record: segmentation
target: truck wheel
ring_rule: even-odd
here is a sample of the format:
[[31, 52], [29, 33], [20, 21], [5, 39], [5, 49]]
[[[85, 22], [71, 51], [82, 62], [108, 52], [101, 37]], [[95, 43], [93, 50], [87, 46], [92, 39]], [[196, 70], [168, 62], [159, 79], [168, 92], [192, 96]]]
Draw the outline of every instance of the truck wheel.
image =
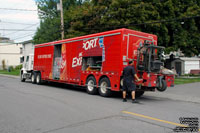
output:
[[162, 80], [161, 83], [160, 87], [157, 87], [157, 90], [162, 92], [166, 90], [167, 88], [167, 84], [165, 80]]
[[123, 77], [121, 77], [120, 80], [120, 87], [122, 90], [123, 84]]
[[31, 81], [34, 85], [36, 82], [36, 73], [34, 72], [33, 71], [31, 77]]
[[141, 97], [144, 93], [144, 91], [136, 91], [135, 94], [136, 99], [137, 98]]
[[23, 72], [21, 72], [20, 77], [21, 82], [25, 82], [25, 79], [23, 75]]
[[42, 82], [41, 79], [41, 73], [40, 72], [36, 74], [36, 82], [39, 86]]
[[86, 85], [87, 85], [86, 89], [87, 93], [93, 95], [97, 94], [96, 81], [96, 79], [92, 76], [91, 76], [87, 78]]
[[98, 90], [100, 95], [104, 97], [108, 97], [111, 95], [111, 91], [110, 88], [107, 87], [111, 87], [110, 82], [111, 81], [107, 78], [105, 77], [101, 79], [99, 83], [99, 89]]

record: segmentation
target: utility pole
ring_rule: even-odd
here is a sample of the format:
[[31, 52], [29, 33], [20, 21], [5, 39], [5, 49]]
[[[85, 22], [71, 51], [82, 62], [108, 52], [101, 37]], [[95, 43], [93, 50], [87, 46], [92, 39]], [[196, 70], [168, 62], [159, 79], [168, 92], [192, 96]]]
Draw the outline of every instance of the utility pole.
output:
[[61, 19], [61, 38], [64, 39], [64, 24], [63, 11], [63, 5], [62, 0], [60, 0], [60, 5]]

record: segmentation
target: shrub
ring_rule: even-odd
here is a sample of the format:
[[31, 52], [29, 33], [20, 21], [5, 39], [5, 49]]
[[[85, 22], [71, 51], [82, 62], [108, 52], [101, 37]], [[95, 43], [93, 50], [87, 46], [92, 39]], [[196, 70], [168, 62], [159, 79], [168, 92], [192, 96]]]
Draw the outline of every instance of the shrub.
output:
[[14, 70], [14, 67], [13, 66], [9, 66], [8, 68], [8, 72], [10, 72]]
[[15, 68], [15, 70], [20, 70], [22, 67], [22, 63], [21, 65], [17, 65]]
[[6, 68], [5, 60], [2, 60], [2, 67], [4, 71]]

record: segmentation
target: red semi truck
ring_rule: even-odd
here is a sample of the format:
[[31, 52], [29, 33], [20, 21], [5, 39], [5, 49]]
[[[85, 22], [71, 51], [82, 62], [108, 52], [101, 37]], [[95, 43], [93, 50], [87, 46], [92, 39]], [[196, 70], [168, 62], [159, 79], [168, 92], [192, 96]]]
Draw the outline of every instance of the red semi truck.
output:
[[132, 30], [123, 28], [123, 29], [114, 30], [100, 33], [94, 34], [63, 40], [57, 41], [41, 44], [35, 45], [33, 70], [31, 73], [31, 79], [32, 83], [41, 84], [42, 81], [50, 81], [63, 83], [76, 85], [80, 86], [84, 86], [89, 94], [97, 94], [98, 92], [102, 96], [109, 96], [112, 91], [120, 91], [122, 87], [122, 83], [123, 78], [122, 76], [123, 68], [127, 66], [129, 61], [133, 59], [135, 69], [139, 78], [143, 79], [142, 82], [136, 83], [137, 86], [136, 93], [137, 96], [141, 96], [145, 91], [153, 91], [156, 89], [160, 91], [164, 91], [167, 87], [174, 85], [174, 76], [169, 74], [161, 74], [161, 67], [163, 64], [161, 60], [161, 55], [164, 48], [157, 46], [157, 36], [155, 35]]

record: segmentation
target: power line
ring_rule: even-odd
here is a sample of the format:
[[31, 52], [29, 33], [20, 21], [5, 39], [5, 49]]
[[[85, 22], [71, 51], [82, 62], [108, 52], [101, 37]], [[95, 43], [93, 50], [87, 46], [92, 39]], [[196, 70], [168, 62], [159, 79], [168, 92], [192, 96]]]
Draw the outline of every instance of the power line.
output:
[[[135, 24], [137, 23], [131, 23], [127, 25], [123, 25], [110, 27], [109, 28], [107, 27], [108, 28], [104, 27], [107, 29], [112, 28], [117, 28], [121, 27], [119, 28], [124, 27], [131, 26], [144, 25], [158, 23], [170, 22], [180, 20], [184, 20], [189, 19], [196, 18], [200, 17], [200, 16], [191, 16], [191, 17], [177, 18], [166, 20], [161, 20], [150, 22]], [[13, 39], [13, 40], [17, 40], [23, 38], [34, 35], [35, 34], [30, 34], [23, 36]], [[98, 29], [96, 28], [82, 28], [84, 29], [88, 29], [86, 30], [93, 29]], [[60, 32], [60, 30], [56, 31], [54, 32]]]
[[[129, 26], [133, 26], [146, 25], [150, 24], [163, 23], [171, 22], [176, 21], [181, 21], [179, 20], [183, 21], [189, 19], [199, 18], [200, 16], [189, 16], [191, 17], [176, 18], [165, 20], [159, 20], [151, 22], [137, 23], [139, 24], [135, 23], [130, 23], [126, 25], [122, 25], [114, 26], [104, 27], [105, 29], [109, 29], [122, 28], [123, 27], [124, 28]], [[84, 28], [82, 29], [91, 30], [95, 30], [102, 29], [102, 27], [98, 28]]]
[[33, 34], [30, 34], [20, 37], [12, 39], [12, 40], [16, 40], [30, 36], [35, 35]]
[[5, 36], [13, 34], [18, 32], [21, 31], [25, 30], [34, 26], [40, 23], [35, 23], [37, 24], [34, 24], [30, 26], [26, 27], [22, 29], [20, 29], [17, 31], [4, 35]]
[[24, 11], [36, 11], [38, 10], [25, 9], [21, 9], [9, 8], [0, 8], [0, 10], [11, 10]]
[[6, 23], [13, 24], [26, 25], [32, 25], [34, 24], [22, 23], [11, 22], [5, 21], [1, 21], [0, 19], [0, 23]]
[[179, 20], [184, 20], [196, 18], [199, 18], [200, 16], [193, 16], [189, 17], [177, 18], [175, 18], [167, 20], [161, 20], [150, 22], [145, 23], [135, 24], [133, 25], [140, 25], [151, 24], [158, 23], [171, 22]]
[[20, 29], [0, 29], [0, 30], [13, 31], [35, 31], [37, 30], [32, 30]]
[[12, 38], [17, 38], [23, 36], [29, 35], [30, 34], [34, 34], [36, 32], [33, 31], [29, 31], [31, 32], [25, 32], [22, 34], [15, 34], [17, 35]]

